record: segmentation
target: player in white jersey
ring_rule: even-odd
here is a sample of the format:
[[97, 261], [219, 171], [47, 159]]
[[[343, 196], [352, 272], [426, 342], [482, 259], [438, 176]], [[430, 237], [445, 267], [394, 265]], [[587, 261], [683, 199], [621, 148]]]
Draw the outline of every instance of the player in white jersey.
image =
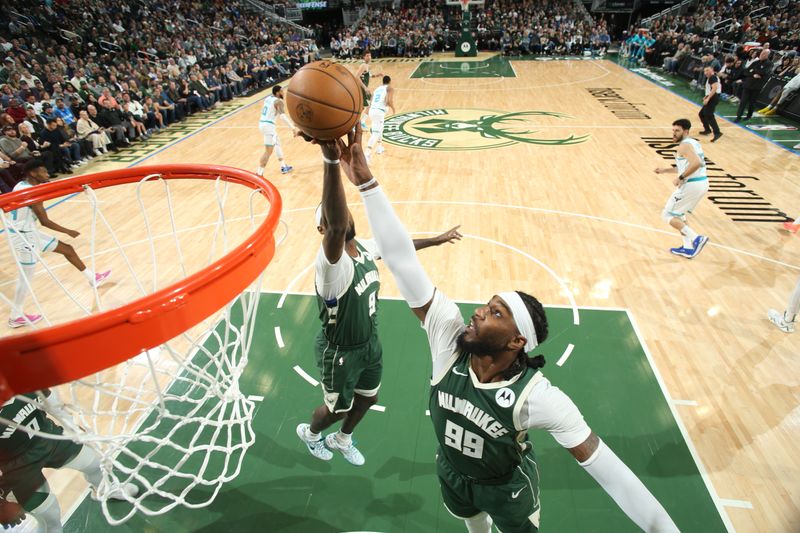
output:
[[[110, 276], [111, 270], [95, 273], [88, 269], [71, 245], [61, 242], [57, 238], [38, 230], [36, 220], [46, 228], [64, 233], [74, 238], [79, 236], [79, 232], [64, 227], [52, 221], [41, 203], [37, 203], [10, 212], [6, 217], [10, 240], [20, 266], [19, 277], [16, 286], [11, 313], [8, 323], [9, 327], [16, 328], [32, 324], [42, 319], [41, 315], [23, 313], [23, 305], [35, 272], [35, 266], [39, 255], [48, 252], [53, 252], [63, 255], [76, 269], [80, 271], [91, 285], [98, 286]], [[18, 191], [48, 182], [48, 172], [42, 160], [33, 159], [27, 162], [23, 170], [23, 179], [14, 187], [14, 191]]]
[[295, 137], [298, 131], [285, 112], [285, 105], [283, 99], [283, 88], [279, 85], [272, 87], [272, 94], [265, 98], [260, 117], [259, 124], [259, 128], [264, 137], [264, 145], [265, 149], [260, 158], [259, 165], [257, 169], [257, 175], [262, 176], [273, 150], [280, 164], [280, 169], [283, 174], [290, 172], [293, 168], [285, 162], [284, 155], [277, 132], [275, 122], [279, 116], [292, 130]]
[[687, 215], [692, 212], [706, 194], [708, 190], [708, 180], [704, 155], [702, 147], [698, 141], [689, 137], [689, 131], [692, 125], [688, 119], [678, 119], [673, 124], [673, 141], [679, 143], [676, 153], [676, 167], [654, 169], [657, 174], [677, 172], [678, 176], [673, 183], [677, 188], [670, 197], [666, 204], [661, 217], [680, 233], [683, 240], [683, 246], [669, 249], [674, 254], [691, 259], [697, 256], [708, 241], [708, 237], [696, 233], [687, 223]]
[[795, 331], [795, 323], [800, 312], [800, 281], [799, 279], [790, 298], [788, 306], [784, 312], [773, 309], [769, 309], [768, 313], [768, 317], [773, 324], [786, 333], [791, 333]]
[[368, 162], [370, 161], [372, 148], [377, 144], [376, 154], [382, 154], [384, 151], [382, 138], [384, 127], [384, 121], [387, 109], [391, 109], [392, 113], [396, 113], [393, 104], [394, 90], [390, 85], [392, 79], [388, 76], [383, 76], [381, 86], [375, 89], [372, 96], [370, 104], [369, 115], [371, 121], [370, 134], [365, 154]]

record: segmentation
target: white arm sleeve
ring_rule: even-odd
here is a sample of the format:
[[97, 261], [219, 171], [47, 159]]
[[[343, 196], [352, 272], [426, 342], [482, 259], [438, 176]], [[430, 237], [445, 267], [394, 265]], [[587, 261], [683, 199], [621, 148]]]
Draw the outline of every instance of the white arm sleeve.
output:
[[545, 377], [536, 383], [525, 401], [519, 414], [518, 429], [543, 429], [549, 432], [561, 446], [568, 449], [573, 448], [583, 443], [591, 435], [591, 430], [578, 409], [569, 397], [557, 387], [553, 386]]
[[378, 260], [381, 258], [379, 249], [375, 240], [373, 239], [365, 239], [357, 238], [357, 242], [366, 249], [368, 253], [372, 256], [373, 260]]
[[612, 498], [631, 520], [637, 524], [641, 529], [649, 533], [680, 533], [678, 528], [662, 506], [637, 477], [601, 440], [596, 451], [588, 460], [580, 464]]
[[354, 268], [353, 264], [345, 250], [342, 254], [337, 263], [331, 264], [326, 258], [323, 247], [320, 246], [315, 262], [315, 284], [317, 293], [326, 301], [341, 297], [350, 285], [353, 279], [354, 273]]
[[394, 276], [401, 294], [412, 309], [422, 307], [432, 299], [434, 292], [434, 287], [419, 261], [411, 238], [394, 211], [391, 204], [379, 186], [361, 193], [362, 199], [366, 209], [368, 219], [383, 260]]
[[439, 382], [458, 357], [457, 339], [464, 329], [464, 320], [457, 306], [440, 291], [436, 290], [430, 307], [426, 315], [423, 327], [428, 336], [433, 364], [431, 383], [435, 385]]

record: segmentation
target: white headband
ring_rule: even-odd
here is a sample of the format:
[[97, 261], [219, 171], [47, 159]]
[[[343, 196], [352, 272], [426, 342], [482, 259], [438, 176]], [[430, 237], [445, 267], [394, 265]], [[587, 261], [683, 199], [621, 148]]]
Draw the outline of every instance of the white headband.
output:
[[521, 298], [515, 291], [510, 292], [504, 292], [497, 294], [503, 300], [511, 312], [514, 320], [519, 331], [526, 339], [526, 343], [524, 349], [527, 354], [539, 345], [531, 316]]
[[315, 213], [315, 218], [316, 224], [317, 226], [321, 226], [322, 216], [322, 205], [320, 202], [320, 205], [316, 208]]

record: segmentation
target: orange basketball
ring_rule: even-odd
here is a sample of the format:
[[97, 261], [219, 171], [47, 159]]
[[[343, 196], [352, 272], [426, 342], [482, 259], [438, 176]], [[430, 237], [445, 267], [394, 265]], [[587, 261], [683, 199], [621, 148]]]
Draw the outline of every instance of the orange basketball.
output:
[[327, 61], [317, 61], [302, 67], [292, 78], [286, 90], [285, 99], [287, 110], [297, 127], [310, 136], [322, 140], [329, 140], [341, 137], [353, 128], [359, 119], [363, 103], [361, 86], [353, 74], [343, 65]]

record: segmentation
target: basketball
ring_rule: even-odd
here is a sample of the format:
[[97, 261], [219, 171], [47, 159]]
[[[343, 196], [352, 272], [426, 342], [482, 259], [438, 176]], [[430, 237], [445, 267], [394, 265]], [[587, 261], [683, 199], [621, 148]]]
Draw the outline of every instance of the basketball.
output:
[[286, 90], [285, 100], [287, 111], [298, 128], [311, 137], [322, 140], [329, 140], [338, 138], [350, 131], [359, 119], [362, 109], [362, 89], [357, 79], [347, 68], [340, 64], [328, 61], [317, 61], [302, 67], [292, 78]]

